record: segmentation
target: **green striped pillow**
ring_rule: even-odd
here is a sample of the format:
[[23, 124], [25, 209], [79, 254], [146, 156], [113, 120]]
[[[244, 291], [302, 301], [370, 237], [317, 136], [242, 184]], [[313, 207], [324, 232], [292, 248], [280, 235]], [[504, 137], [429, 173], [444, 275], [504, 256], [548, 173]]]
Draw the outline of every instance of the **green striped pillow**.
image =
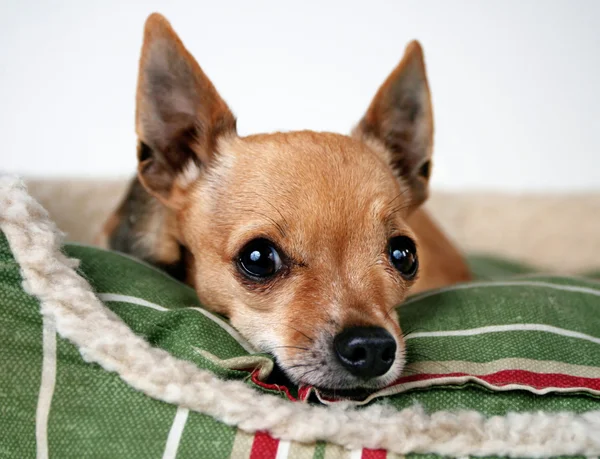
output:
[[[512, 444], [505, 430], [496, 441], [491, 430], [485, 434], [496, 447], [454, 446], [447, 438], [439, 443], [399, 442], [393, 449], [400, 452], [436, 452], [478, 454], [548, 455], [548, 451], [600, 454], [600, 363], [600, 284], [590, 279], [532, 275], [526, 268], [487, 258], [472, 258], [472, 266], [481, 280], [411, 297], [400, 309], [401, 324], [406, 333], [409, 366], [401, 379], [386, 389], [350, 402], [306, 388], [269, 385], [268, 376], [273, 366], [269, 356], [254, 353], [248, 343], [223, 318], [202, 309], [193, 290], [149, 266], [120, 254], [86, 246], [66, 245], [66, 255], [81, 260], [78, 272], [88, 281], [104, 304], [144, 341], [227, 380], [239, 380], [256, 391], [311, 404], [318, 399], [327, 404], [370, 404], [364, 414], [364, 424], [373, 423], [374, 409], [412, 409], [418, 403], [425, 412], [446, 416], [463, 409], [479, 413], [485, 418], [498, 415], [510, 427], [510, 413], [540, 412], [544, 413], [571, 412], [540, 420], [540, 439], [554, 421], [569, 436], [559, 441], [565, 448], [531, 447], [531, 432], [523, 427], [523, 443]], [[152, 398], [133, 388], [110, 368], [93, 363], [72, 342], [58, 335], [53, 320], [40, 314], [40, 301], [23, 290], [20, 268], [4, 235], [0, 237], [0, 457], [16, 458], [39, 457], [125, 457], [130, 458], [189, 457], [276, 458], [396, 457], [390, 452], [344, 444], [353, 451], [325, 441], [329, 434], [302, 437], [309, 442], [275, 440], [277, 433], [253, 432], [234, 421], [223, 423], [210, 416]], [[571, 433], [567, 427], [569, 422], [584, 423]], [[373, 445], [385, 444], [384, 439], [373, 438]], [[590, 433], [597, 428], [597, 442]]]
[[[394, 386], [381, 392], [385, 403], [401, 409], [420, 402], [428, 411], [471, 408], [487, 415], [502, 415], [509, 411], [586, 411], [597, 408], [600, 382], [600, 285], [590, 280], [530, 275], [507, 280], [471, 283], [413, 297], [402, 308], [401, 318], [404, 330], [415, 330], [406, 337], [410, 362], [405, 376]], [[241, 368], [270, 368], [267, 357], [249, 358], [250, 346], [223, 319], [201, 308], [192, 289], [152, 268], [120, 254], [89, 247], [68, 245], [65, 252], [82, 261], [80, 270], [104, 302], [138, 334], [153, 344], [224, 377], [242, 380], [259, 389], [280, 393]], [[115, 375], [83, 361], [74, 345], [58, 337], [56, 341], [56, 373], [47, 433], [50, 453], [55, 457], [161, 457], [175, 421], [184, 422], [176, 407], [151, 399], [131, 389]], [[11, 369], [0, 374], [0, 430], [0, 457], [35, 457], [35, 419], [39, 406], [42, 353], [42, 321], [36, 300], [22, 291], [18, 269], [4, 236], [0, 240], [0, 368]], [[198, 413], [186, 413], [185, 429], [179, 439], [178, 457], [193, 457], [196, 451], [212, 451], [212, 457], [250, 457], [250, 452], [264, 444], [273, 450], [278, 442], [267, 436], [255, 438]], [[293, 443], [290, 447], [300, 457], [324, 457], [326, 448], [338, 448], [320, 443], [308, 446]], [[297, 388], [289, 388], [289, 397], [298, 397]]]

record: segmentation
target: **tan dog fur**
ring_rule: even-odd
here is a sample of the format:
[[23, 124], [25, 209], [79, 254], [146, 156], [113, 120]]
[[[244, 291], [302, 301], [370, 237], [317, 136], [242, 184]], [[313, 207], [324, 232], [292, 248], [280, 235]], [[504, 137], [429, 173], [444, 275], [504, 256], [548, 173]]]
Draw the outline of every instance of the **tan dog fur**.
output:
[[[394, 310], [410, 293], [466, 280], [470, 275], [460, 254], [420, 207], [427, 197], [433, 138], [433, 118], [421, 47], [416, 41], [408, 46], [403, 60], [378, 91], [368, 111], [351, 136], [306, 131], [238, 137], [235, 128], [235, 117], [162, 15], [153, 14], [146, 24], [138, 84], [136, 126], [140, 142], [138, 176], [124, 202], [104, 228], [113, 248], [132, 253], [162, 267], [173, 268], [196, 289], [203, 305], [229, 317], [232, 323], [255, 347], [273, 354], [286, 374], [295, 382], [329, 388], [381, 387], [397, 379], [405, 363], [403, 335]], [[381, 326], [394, 337], [397, 347], [394, 364], [387, 373], [366, 382], [344, 372], [336, 363], [331, 350], [331, 338], [348, 326]], [[285, 268], [271, 280], [258, 283], [243, 277], [236, 265], [240, 250], [250, 241], [258, 237], [270, 240], [285, 256]], [[420, 268], [418, 280], [405, 280], [390, 264], [388, 246], [391, 236], [406, 235], [417, 243]]]

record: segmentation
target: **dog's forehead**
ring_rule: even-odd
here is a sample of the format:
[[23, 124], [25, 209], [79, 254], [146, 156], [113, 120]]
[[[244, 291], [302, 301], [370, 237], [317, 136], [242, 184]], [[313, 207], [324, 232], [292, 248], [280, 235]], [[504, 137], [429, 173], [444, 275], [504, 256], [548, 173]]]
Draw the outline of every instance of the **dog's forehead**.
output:
[[227, 227], [243, 231], [256, 227], [284, 225], [289, 229], [288, 236], [302, 245], [315, 243], [326, 244], [328, 237], [335, 238], [330, 242], [337, 247], [344, 238], [347, 242], [362, 243], [381, 231], [391, 208], [401, 206], [408, 196], [402, 193], [401, 185], [381, 154], [356, 139], [336, 134], [307, 132], [295, 132], [230, 139], [220, 143], [215, 164], [201, 188], [197, 190], [198, 208], [211, 213], [210, 220], [221, 228]]
[[394, 195], [399, 191], [399, 185], [384, 157], [364, 143], [351, 137], [337, 134], [302, 131], [252, 136], [230, 142], [227, 146], [225, 154], [230, 156], [229, 163], [233, 165], [231, 172], [236, 180], [241, 180], [248, 190], [252, 190], [279, 199], [293, 199], [296, 205], [311, 205], [322, 200], [335, 205], [351, 204], [351, 208], [357, 205], [366, 205], [378, 197]]

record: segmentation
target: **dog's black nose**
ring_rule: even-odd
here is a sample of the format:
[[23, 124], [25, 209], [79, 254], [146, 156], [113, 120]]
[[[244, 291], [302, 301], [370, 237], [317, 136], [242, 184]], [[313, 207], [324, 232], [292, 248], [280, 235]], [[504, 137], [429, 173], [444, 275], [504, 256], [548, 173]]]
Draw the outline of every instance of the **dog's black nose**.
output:
[[365, 378], [372, 378], [382, 375], [387, 372], [394, 362], [396, 350], [396, 342], [389, 332], [380, 327], [352, 327], [344, 330], [334, 338], [334, 348], [338, 359], [344, 367], [353, 375]]

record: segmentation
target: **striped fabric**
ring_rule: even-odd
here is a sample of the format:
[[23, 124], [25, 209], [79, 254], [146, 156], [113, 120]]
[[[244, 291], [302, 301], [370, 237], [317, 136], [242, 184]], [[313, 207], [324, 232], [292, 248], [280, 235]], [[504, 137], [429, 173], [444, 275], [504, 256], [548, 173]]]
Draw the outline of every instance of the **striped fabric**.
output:
[[[401, 308], [401, 325], [406, 332], [409, 364], [403, 377], [391, 386], [356, 403], [385, 403], [399, 409], [419, 403], [428, 411], [472, 409], [489, 416], [514, 411], [572, 411], [581, 413], [600, 408], [600, 284], [586, 279], [528, 275], [525, 268], [478, 258], [472, 262], [483, 280], [413, 297]], [[57, 335], [53, 321], [40, 315], [38, 302], [22, 290], [19, 270], [4, 236], [0, 237], [0, 458], [211, 458], [372, 459], [400, 457], [380, 450], [347, 450], [335, 445], [320, 443], [309, 445], [277, 440], [264, 433], [248, 434], [199, 413], [148, 398], [97, 365], [86, 363], [74, 345]], [[81, 259], [81, 273], [88, 279], [106, 305], [132, 329], [152, 344], [225, 378], [242, 380], [254, 388], [312, 404], [311, 394], [328, 404], [339, 401], [311, 388], [283, 388], [267, 383], [272, 364], [268, 356], [254, 354], [251, 346], [224, 320], [200, 307], [194, 291], [149, 266], [122, 255], [93, 248], [73, 245], [65, 247], [69, 255]], [[489, 280], [500, 275], [504, 280]], [[521, 275], [509, 278], [516, 271]]]

